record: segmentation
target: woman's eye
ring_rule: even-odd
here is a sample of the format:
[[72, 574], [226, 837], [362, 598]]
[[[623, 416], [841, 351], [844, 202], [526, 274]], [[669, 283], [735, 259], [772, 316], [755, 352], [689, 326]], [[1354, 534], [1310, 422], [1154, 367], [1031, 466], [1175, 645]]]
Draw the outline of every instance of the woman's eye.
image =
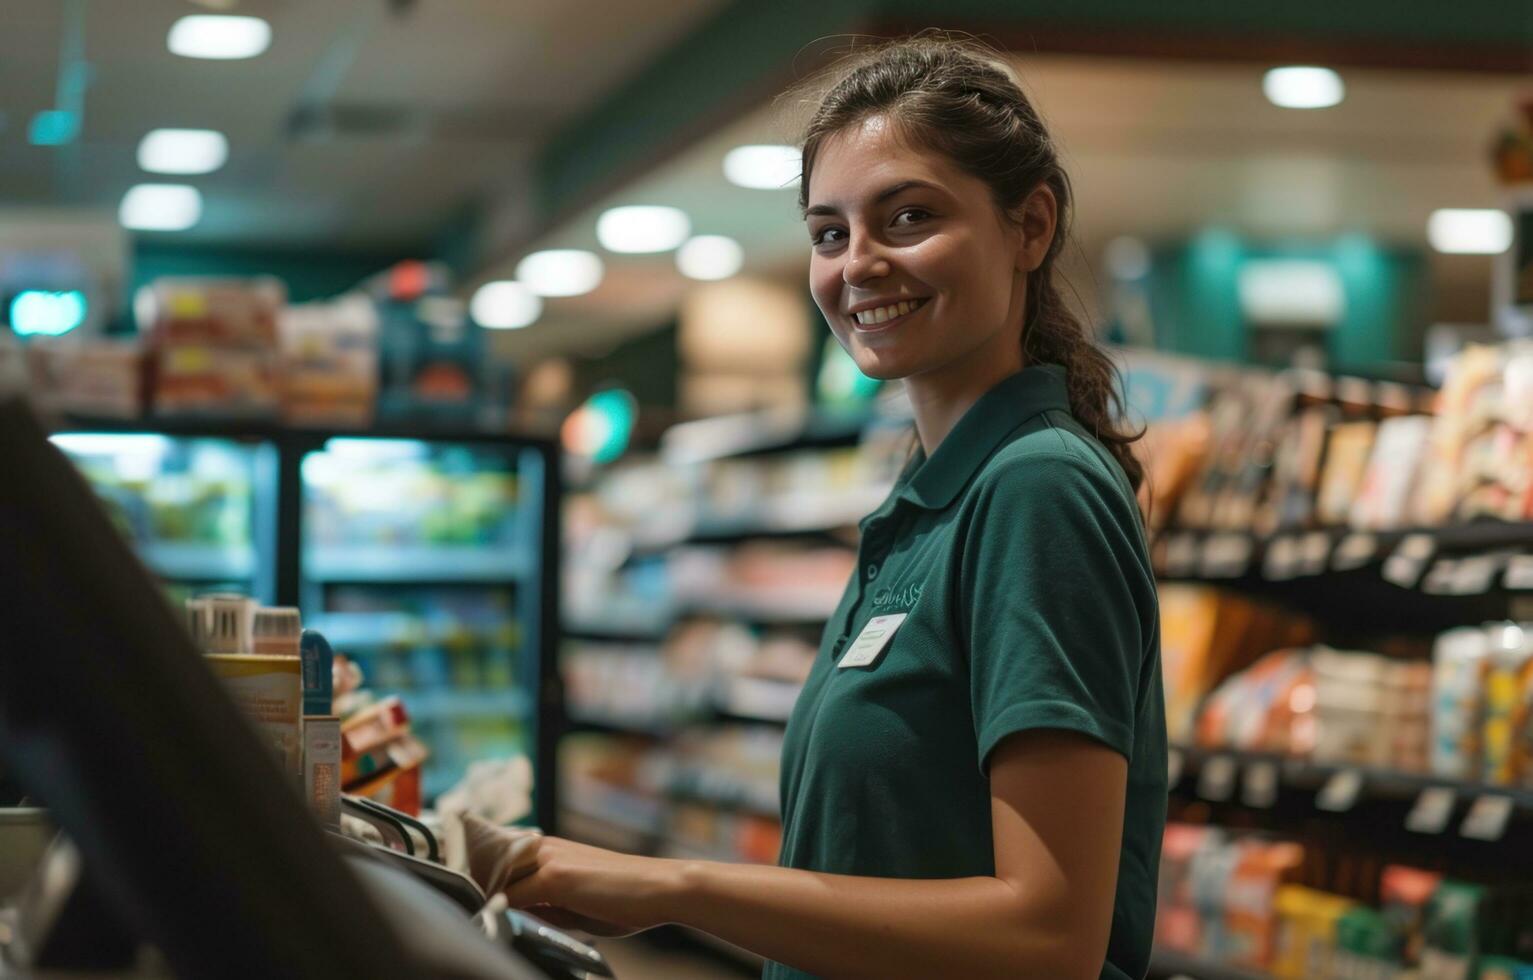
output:
[[893, 223], [897, 225], [907, 225], [915, 223], [930, 217], [930, 213], [920, 208], [906, 208], [896, 214], [894, 218]]
[[827, 227], [811, 235], [811, 241], [813, 245], [818, 246], [824, 244], [831, 244], [840, 241], [846, 236], [842, 229], [835, 227]]

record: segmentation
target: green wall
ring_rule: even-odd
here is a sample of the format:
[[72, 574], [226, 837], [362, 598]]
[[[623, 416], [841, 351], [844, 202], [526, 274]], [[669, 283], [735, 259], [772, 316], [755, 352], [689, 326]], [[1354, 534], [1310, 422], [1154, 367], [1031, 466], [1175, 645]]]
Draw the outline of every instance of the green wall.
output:
[[1341, 321], [1326, 333], [1326, 351], [1332, 367], [1367, 370], [1391, 361], [1418, 360], [1425, 308], [1426, 257], [1419, 249], [1384, 246], [1361, 234], [1342, 235], [1330, 242], [1250, 242], [1224, 229], [1209, 229], [1187, 242], [1155, 247], [1149, 288], [1159, 347], [1175, 352], [1233, 362], [1249, 359], [1252, 338], [1239, 306], [1238, 279], [1241, 264], [1250, 259], [1290, 259], [1320, 261], [1332, 265], [1339, 275], [1346, 298], [1346, 309]]

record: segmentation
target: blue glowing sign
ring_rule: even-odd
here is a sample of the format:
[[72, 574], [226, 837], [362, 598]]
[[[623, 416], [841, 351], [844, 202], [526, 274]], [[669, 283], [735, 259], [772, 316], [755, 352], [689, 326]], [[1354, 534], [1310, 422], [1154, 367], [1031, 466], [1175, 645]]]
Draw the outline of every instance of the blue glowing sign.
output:
[[87, 302], [84, 293], [78, 290], [55, 292], [36, 290], [26, 290], [16, 295], [11, 304], [9, 319], [14, 333], [23, 336], [39, 335], [46, 336], [60, 336], [78, 327], [86, 320]]

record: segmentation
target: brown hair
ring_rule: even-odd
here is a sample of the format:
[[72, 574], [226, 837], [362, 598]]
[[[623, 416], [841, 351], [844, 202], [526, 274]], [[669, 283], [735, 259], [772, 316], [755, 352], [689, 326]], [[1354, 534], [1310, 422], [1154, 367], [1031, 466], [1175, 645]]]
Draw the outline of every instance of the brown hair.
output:
[[827, 138], [872, 116], [885, 116], [913, 145], [941, 154], [990, 187], [997, 208], [1006, 216], [1016, 215], [1035, 188], [1047, 185], [1058, 204], [1057, 230], [1041, 265], [1029, 275], [1022, 346], [1025, 363], [1052, 363], [1066, 368], [1071, 413], [1105, 445], [1137, 491], [1145, 475], [1130, 446], [1144, 434], [1122, 427], [1123, 399], [1115, 366], [1063, 301], [1055, 277], [1054, 264], [1068, 237], [1072, 201], [1071, 186], [1046, 127], [1015, 79], [994, 52], [978, 44], [932, 33], [896, 41], [845, 58], [830, 69], [835, 80], [821, 98], [804, 132], [799, 204], [806, 209], [808, 184], [817, 153]]

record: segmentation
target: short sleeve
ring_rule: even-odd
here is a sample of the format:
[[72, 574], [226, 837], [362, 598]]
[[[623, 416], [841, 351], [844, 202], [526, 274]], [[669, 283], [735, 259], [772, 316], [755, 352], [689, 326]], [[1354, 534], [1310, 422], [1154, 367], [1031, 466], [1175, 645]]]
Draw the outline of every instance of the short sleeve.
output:
[[1062, 453], [998, 461], [975, 488], [976, 506], [967, 533], [962, 576], [973, 720], [982, 772], [993, 749], [1008, 734], [1031, 729], [1069, 730], [1096, 739], [1132, 761], [1136, 718], [1149, 631], [1155, 629], [1154, 586], [1146, 557], [1136, 506], [1118, 482], [1080, 458]]

